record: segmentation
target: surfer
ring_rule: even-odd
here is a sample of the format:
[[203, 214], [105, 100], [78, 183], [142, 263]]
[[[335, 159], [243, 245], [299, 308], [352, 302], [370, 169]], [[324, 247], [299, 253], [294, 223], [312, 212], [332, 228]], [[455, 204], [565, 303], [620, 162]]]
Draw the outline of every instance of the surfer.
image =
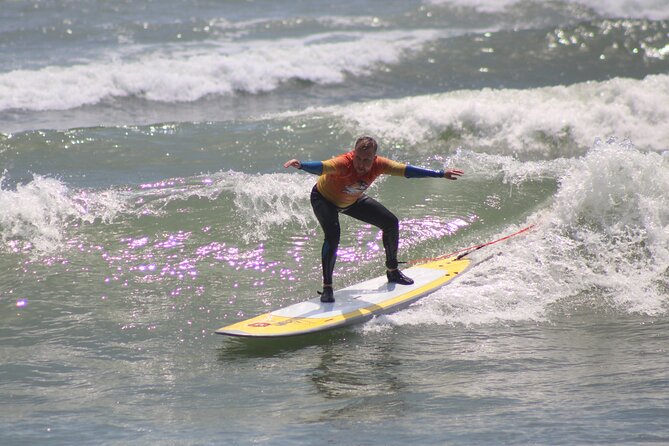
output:
[[397, 254], [399, 242], [399, 222], [396, 216], [380, 203], [363, 193], [379, 175], [385, 174], [410, 178], [435, 177], [455, 180], [465, 172], [459, 169], [439, 170], [431, 170], [400, 163], [377, 155], [377, 143], [372, 137], [364, 136], [358, 139], [353, 150], [325, 161], [300, 161], [294, 158], [284, 164], [284, 168], [293, 167], [319, 176], [310, 196], [313, 211], [324, 232], [325, 239], [322, 248], [323, 290], [321, 294], [321, 302], [334, 302], [332, 277], [340, 238], [339, 212], [380, 228], [386, 256], [387, 277], [389, 282], [405, 285], [413, 284], [413, 280], [402, 273], [398, 268]]

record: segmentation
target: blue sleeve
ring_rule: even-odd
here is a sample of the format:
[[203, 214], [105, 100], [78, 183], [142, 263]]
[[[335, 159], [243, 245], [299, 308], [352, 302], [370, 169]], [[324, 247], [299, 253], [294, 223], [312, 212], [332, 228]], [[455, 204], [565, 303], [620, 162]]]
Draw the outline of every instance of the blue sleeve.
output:
[[302, 162], [301, 160], [301, 170], [303, 170], [310, 173], [318, 175], [321, 175], [323, 171], [323, 163], [320, 161], [308, 161]]
[[405, 178], [418, 178], [431, 177], [435, 177], [444, 178], [444, 171], [442, 170], [437, 171], [428, 169], [421, 168], [409, 165], [406, 165], [405, 172]]

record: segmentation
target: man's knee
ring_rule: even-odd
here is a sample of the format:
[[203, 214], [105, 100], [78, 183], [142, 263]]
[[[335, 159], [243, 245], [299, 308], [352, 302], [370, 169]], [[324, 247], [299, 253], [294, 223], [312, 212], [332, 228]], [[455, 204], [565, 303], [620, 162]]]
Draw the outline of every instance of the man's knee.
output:
[[399, 219], [393, 214], [389, 214], [385, 220], [384, 225], [382, 228], [385, 231], [398, 231], [399, 229]]

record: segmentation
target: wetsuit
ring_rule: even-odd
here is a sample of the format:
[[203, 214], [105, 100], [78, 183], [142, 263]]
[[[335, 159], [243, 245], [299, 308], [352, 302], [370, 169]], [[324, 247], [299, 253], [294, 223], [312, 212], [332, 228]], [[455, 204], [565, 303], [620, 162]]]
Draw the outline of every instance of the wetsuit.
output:
[[386, 256], [386, 265], [388, 269], [396, 269], [398, 265], [397, 256], [399, 241], [399, 222], [396, 216], [376, 200], [363, 193], [378, 176], [385, 174], [410, 178], [429, 177], [444, 177], [444, 170], [437, 171], [419, 168], [376, 156], [368, 173], [364, 175], [358, 175], [353, 166], [354, 151], [351, 151], [326, 161], [318, 162], [301, 162], [301, 169], [320, 176], [311, 193], [311, 203], [315, 214], [324, 232], [325, 238], [322, 249], [323, 284], [332, 284], [332, 278], [340, 237], [339, 212], [380, 228], [384, 234], [382, 238]]

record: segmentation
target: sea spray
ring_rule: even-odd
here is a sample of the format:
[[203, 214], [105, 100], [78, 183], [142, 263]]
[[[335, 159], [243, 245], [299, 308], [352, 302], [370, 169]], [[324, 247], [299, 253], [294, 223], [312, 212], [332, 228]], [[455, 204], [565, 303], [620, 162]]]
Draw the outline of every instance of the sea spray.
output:
[[310, 175], [266, 174], [252, 178], [242, 175], [234, 186], [235, 196], [234, 201], [237, 211], [244, 217], [248, 230], [244, 236], [247, 241], [251, 239], [266, 239], [272, 231], [279, 230], [286, 224], [294, 221], [304, 228], [315, 221], [313, 214], [308, 203], [309, 192], [315, 181]]
[[[3, 187], [0, 191], [0, 208], [4, 210], [0, 214], [0, 233], [4, 247], [14, 250], [33, 249], [37, 252], [48, 252], [61, 248], [64, 241], [64, 231], [73, 222], [93, 223], [96, 219], [108, 222], [124, 207], [112, 190], [99, 193], [89, 193], [85, 191], [72, 191], [61, 180], [35, 175], [32, 181], [25, 184], [18, 184], [14, 190]], [[0, 183], [4, 183], [3, 177]]]
[[[409, 310], [382, 318], [368, 329], [377, 330], [385, 325], [426, 324], [457, 324], [472, 325], [506, 323], [521, 321], [550, 321], [552, 312], [567, 313], [573, 306], [584, 306], [596, 310], [607, 309], [623, 313], [660, 316], [669, 311], [669, 202], [666, 192], [669, 188], [669, 168], [666, 157], [656, 153], [640, 151], [628, 143], [612, 140], [597, 143], [582, 157], [572, 160], [570, 168], [559, 178], [559, 187], [549, 207], [528, 218], [537, 225], [528, 233], [500, 244], [485, 248], [476, 254], [477, 259], [484, 260], [459, 280], [430, 296]], [[521, 226], [514, 225], [504, 229], [504, 233], [512, 232]]]

